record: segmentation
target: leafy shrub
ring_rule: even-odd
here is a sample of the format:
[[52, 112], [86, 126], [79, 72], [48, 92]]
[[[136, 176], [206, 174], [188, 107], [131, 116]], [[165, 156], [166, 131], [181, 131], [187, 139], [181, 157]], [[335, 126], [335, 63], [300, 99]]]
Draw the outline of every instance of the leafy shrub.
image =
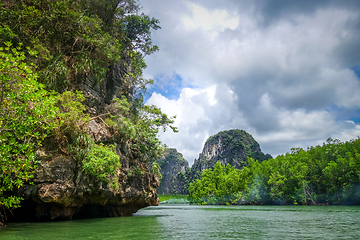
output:
[[155, 174], [158, 178], [160, 180], [162, 179], [162, 175], [160, 171], [160, 169], [161, 169], [159, 164], [157, 162], [153, 162], [150, 168], [150, 172], [151, 174]]
[[87, 131], [86, 127], [90, 120], [89, 115], [85, 113], [85, 107], [82, 103], [85, 99], [81, 91], [77, 91], [73, 92], [69, 91], [66, 91], [61, 94], [58, 94], [56, 98], [56, 106], [61, 110], [56, 117], [57, 119], [57, 124], [53, 130], [58, 144], [63, 153], [69, 154], [81, 161], [84, 156], [86, 155], [89, 150], [90, 145], [92, 144], [92, 140]]
[[120, 157], [116, 154], [114, 146], [105, 146], [102, 144], [98, 145], [94, 144], [90, 149], [86, 156], [83, 160], [82, 164], [82, 168], [84, 172], [95, 176], [100, 180], [104, 181], [109, 182], [108, 176], [114, 176], [117, 170], [121, 168]]
[[[47, 137], [56, 124], [56, 117], [60, 110], [55, 106], [56, 98], [56, 93], [44, 90], [44, 85], [37, 82], [37, 76], [31, 69], [33, 66], [23, 63], [26, 57], [20, 46], [16, 48], [11, 48], [12, 43], [6, 42], [6, 48], [0, 48], [0, 209], [11, 208], [19, 206], [20, 200], [23, 198], [9, 195], [4, 195], [4, 191], [8, 193], [21, 186], [32, 178], [36, 167], [35, 150], [40, 147], [44, 138]], [[37, 53], [28, 49], [28, 52], [34, 55]]]
[[128, 144], [132, 151], [136, 152], [140, 159], [144, 162], [151, 163], [160, 157], [164, 149], [158, 137], [158, 133], [161, 128], [165, 131], [166, 127], [170, 127], [173, 131], [177, 132], [177, 128], [172, 126], [175, 118], [170, 118], [159, 109], [154, 106], [149, 106], [141, 104], [134, 106], [136, 102], [130, 102], [124, 97], [121, 99], [115, 97], [109, 109], [109, 115], [112, 119], [104, 121], [110, 125], [108, 125], [116, 141]]
[[239, 200], [238, 195], [239, 191], [247, 190], [247, 185], [249, 182], [249, 172], [246, 168], [240, 171], [241, 170], [236, 169], [229, 164], [225, 167], [219, 161], [215, 164], [214, 169], [207, 169], [203, 171], [201, 180], [198, 179], [191, 183], [189, 187], [189, 198], [192, 203], [205, 204], [229, 204]]

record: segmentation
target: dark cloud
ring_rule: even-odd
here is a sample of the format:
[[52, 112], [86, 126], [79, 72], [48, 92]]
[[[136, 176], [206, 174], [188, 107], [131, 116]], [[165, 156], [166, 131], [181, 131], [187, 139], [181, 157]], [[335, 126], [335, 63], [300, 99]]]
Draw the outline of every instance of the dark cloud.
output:
[[335, 54], [341, 61], [344, 67], [345, 66], [352, 67], [356, 67], [360, 66], [360, 30], [356, 28], [356, 31], [348, 30], [350, 31], [352, 36], [347, 38], [347, 39], [342, 40], [343, 44], [334, 50]]
[[268, 26], [282, 20], [291, 20], [294, 15], [311, 15], [315, 13], [320, 9], [332, 8], [343, 9], [360, 10], [360, 2], [357, 0], [346, 0], [342, 1], [334, 0], [303, 0], [299, 1], [279, 0], [254, 0], [247, 3], [254, 6], [258, 15], [262, 22], [263, 26]]
[[158, 84], [153, 90], [162, 95], [153, 93], [148, 102], [157, 105], [171, 115], [178, 114], [177, 123], [180, 130], [178, 134], [165, 133], [160, 138], [170, 146], [178, 148], [188, 160], [194, 159], [201, 150], [206, 138], [222, 130], [234, 128], [244, 129], [254, 136], [265, 152], [275, 155], [289, 151], [291, 147], [306, 147], [321, 143], [330, 137], [348, 140], [360, 134], [360, 82], [358, 77], [360, 41], [360, 1], [320, 0], [316, 1], [254, 0], [238, 0], [215, 1], [195, 0], [191, 1], [143, 0], [144, 11], [151, 16], [160, 19], [162, 29], [153, 35], [154, 43], [159, 45], [161, 51], [146, 58], [148, 66], [144, 77], [155, 78]]

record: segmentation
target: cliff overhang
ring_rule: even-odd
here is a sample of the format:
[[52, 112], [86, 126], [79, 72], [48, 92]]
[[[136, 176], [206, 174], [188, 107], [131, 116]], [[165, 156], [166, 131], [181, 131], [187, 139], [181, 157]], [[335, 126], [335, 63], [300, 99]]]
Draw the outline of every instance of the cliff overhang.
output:
[[[156, 175], [147, 172], [141, 173], [133, 173], [126, 162], [116, 175], [117, 187], [114, 186], [107, 182], [99, 181], [93, 176], [87, 175], [82, 172], [77, 163], [71, 156], [58, 156], [42, 158], [35, 172], [35, 176], [33, 180], [33, 184], [27, 184], [23, 187], [19, 189], [17, 194], [24, 198], [20, 208], [13, 210], [9, 220], [16, 221], [35, 221], [50, 220], [54, 219], [63, 220], [78, 218], [107, 217], [130, 216], [141, 208], [154, 205], [158, 205], [158, 198], [156, 189], [159, 185], [159, 181]], [[130, 160], [123, 158], [122, 163]]]

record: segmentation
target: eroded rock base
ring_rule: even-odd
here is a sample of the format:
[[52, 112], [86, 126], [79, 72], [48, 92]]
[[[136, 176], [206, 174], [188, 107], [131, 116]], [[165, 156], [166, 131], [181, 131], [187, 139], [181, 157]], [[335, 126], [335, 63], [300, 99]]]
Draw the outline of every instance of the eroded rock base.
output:
[[[12, 214], [8, 214], [8, 221], [14, 221], [27, 222], [32, 221], [65, 220], [84, 218], [113, 217], [126, 216], [130, 216], [141, 208], [153, 205], [158, 205], [158, 200], [156, 188], [160, 185], [157, 177], [149, 172], [143, 163], [129, 160], [124, 157], [122, 159], [122, 167], [111, 181], [116, 182], [116, 188], [107, 182], [99, 181], [93, 176], [85, 175], [78, 166], [76, 160], [68, 156], [57, 156], [55, 157], [45, 158], [40, 161], [35, 173], [33, 184], [27, 184], [18, 190], [16, 194], [24, 199], [21, 203], [21, 207], [12, 211]], [[138, 172], [133, 170], [138, 168]]]
[[37, 203], [32, 200], [26, 200], [22, 202], [22, 207], [14, 210], [8, 216], [8, 222], [37, 222], [55, 220], [64, 220], [83, 219], [94, 218], [115, 217], [119, 217], [130, 216], [135, 213], [140, 209], [147, 206], [137, 206], [129, 205], [119, 206], [107, 205], [103, 206], [99, 205], [87, 204], [81, 207], [65, 207], [61, 205], [57, 204], [41, 204]]

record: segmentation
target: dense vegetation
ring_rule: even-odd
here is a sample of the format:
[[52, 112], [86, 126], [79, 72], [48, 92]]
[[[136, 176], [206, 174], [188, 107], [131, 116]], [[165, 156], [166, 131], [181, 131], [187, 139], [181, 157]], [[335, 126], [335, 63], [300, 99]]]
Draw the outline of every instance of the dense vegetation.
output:
[[177, 203], [188, 203], [187, 196], [188, 195], [174, 194], [160, 194], [158, 195], [159, 199], [159, 203], [172, 203], [170, 204]]
[[186, 160], [183, 157], [181, 153], [177, 152], [177, 150], [173, 148], [166, 148], [164, 151], [163, 157], [158, 160], [158, 162], [161, 168], [163, 168], [168, 162], [179, 164], [177, 165], [185, 164]]
[[306, 150], [299, 148], [292, 149], [291, 153], [279, 156], [274, 159], [270, 159], [261, 163], [249, 158], [249, 166], [239, 170], [234, 168], [229, 165], [223, 167], [219, 161], [213, 169], [207, 169], [202, 174], [202, 180], [197, 180], [190, 184], [189, 191], [192, 203], [205, 204], [313, 204], [360, 204], [360, 138], [344, 143], [330, 138], [321, 146], [312, 147]]
[[188, 174], [190, 170], [188, 166], [188, 162], [183, 158], [182, 154], [177, 151], [176, 149], [172, 148], [166, 148], [163, 157], [157, 160], [158, 163], [161, 169], [162, 178], [160, 184], [158, 188], [158, 193], [163, 194], [187, 194], [187, 188], [189, 184]]
[[[121, 165], [114, 145], [102, 145], [90, 137], [86, 127], [90, 120], [95, 119], [100, 120], [111, 134], [112, 138], [111, 142], [116, 145], [129, 147], [133, 155], [148, 165], [151, 171], [158, 172], [158, 167], [154, 162], [164, 149], [157, 137], [158, 129], [169, 127], [176, 131], [172, 125], [173, 119], [164, 114], [157, 107], [144, 105], [143, 94], [146, 90], [146, 86], [151, 80], [142, 79], [142, 71], [145, 66], [144, 56], [157, 50], [157, 46], [152, 44], [150, 35], [151, 31], [159, 28], [157, 20], [140, 13], [138, 4], [133, 0], [15, 0], [9, 1], [5, 0], [0, 3], [0, 183], [0, 218], [5, 210], [19, 206], [21, 198], [13, 192], [27, 182], [31, 182], [38, 160], [35, 152], [49, 139], [57, 144], [58, 150], [54, 154], [70, 155], [77, 159], [84, 172], [94, 175], [100, 180], [108, 180]], [[90, 80], [94, 86], [109, 78], [114, 77], [114, 68], [120, 63], [124, 73], [120, 86], [110, 86], [116, 90], [110, 97], [106, 111], [99, 116], [89, 116], [83, 103], [84, 99], [82, 92], [77, 91], [79, 83]]]

